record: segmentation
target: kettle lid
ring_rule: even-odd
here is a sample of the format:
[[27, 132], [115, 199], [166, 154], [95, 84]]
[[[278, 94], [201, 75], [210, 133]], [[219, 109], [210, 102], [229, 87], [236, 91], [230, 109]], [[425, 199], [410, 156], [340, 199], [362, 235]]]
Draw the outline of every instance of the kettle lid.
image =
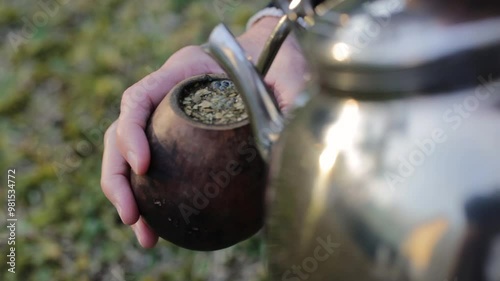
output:
[[451, 20], [440, 13], [426, 9], [417, 9], [407, 3], [419, 1], [388, 0], [366, 1], [348, 1], [343, 1], [334, 9], [328, 10], [322, 15], [316, 16], [314, 25], [303, 37], [302, 43], [323, 88], [335, 89], [334, 93], [367, 98], [383, 98], [406, 95], [439, 93], [476, 86], [480, 76], [492, 77], [500, 77], [500, 16], [500, 12], [488, 17], [455, 19]]

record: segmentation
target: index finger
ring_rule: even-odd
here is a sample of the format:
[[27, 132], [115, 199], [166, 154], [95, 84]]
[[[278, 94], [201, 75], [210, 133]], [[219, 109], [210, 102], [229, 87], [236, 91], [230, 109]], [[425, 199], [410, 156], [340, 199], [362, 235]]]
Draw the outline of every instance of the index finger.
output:
[[121, 154], [125, 157], [135, 173], [140, 175], [145, 173], [148, 169], [150, 158], [150, 154], [148, 142], [144, 131], [149, 117], [152, 112], [170, 90], [178, 83], [185, 79], [196, 75], [208, 73], [221, 73], [222, 71], [215, 62], [202, 51], [200, 47], [187, 47], [178, 52], [167, 61], [163, 67], [147, 76], [126, 90], [122, 98], [121, 111], [117, 128], [118, 144]]

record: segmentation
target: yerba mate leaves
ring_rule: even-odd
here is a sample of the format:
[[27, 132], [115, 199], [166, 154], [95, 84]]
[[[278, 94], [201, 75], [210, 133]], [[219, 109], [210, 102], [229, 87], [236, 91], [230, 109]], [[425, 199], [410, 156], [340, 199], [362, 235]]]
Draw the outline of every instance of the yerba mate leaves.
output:
[[181, 100], [181, 108], [193, 120], [212, 125], [223, 125], [235, 123], [247, 119], [248, 117], [243, 101], [232, 82], [228, 80], [220, 80], [194, 89]]

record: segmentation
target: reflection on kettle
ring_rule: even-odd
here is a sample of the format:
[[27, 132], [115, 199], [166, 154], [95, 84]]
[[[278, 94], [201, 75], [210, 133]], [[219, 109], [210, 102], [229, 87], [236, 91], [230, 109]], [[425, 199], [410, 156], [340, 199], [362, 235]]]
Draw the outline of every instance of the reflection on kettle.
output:
[[295, 27], [314, 72], [314, 85], [307, 90], [308, 103], [294, 112], [292, 120], [284, 121], [261, 77], [229, 32], [223, 27], [215, 28], [206, 48], [229, 74], [244, 97], [260, 151], [270, 167], [268, 194], [267, 240], [271, 280], [452, 281], [498, 281], [500, 264], [496, 250], [500, 236], [500, 148], [500, 14], [500, 3], [484, 0], [473, 4], [466, 1], [328, 0], [317, 6], [314, 15], [310, 1], [278, 1], [292, 24], [300, 16], [313, 25], [307, 32]]
[[475, 197], [465, 204], [465, 211], [468, 224], [464, 240], [460, 249], [454, 271], [451, 274], [451, 276], [459, 276], [464, 280], [477, 280], [479, 281], [500, 280], [500, 275], [491, 271], [498, 267], [500, 263], [499, 257], [494, 255], [495, 242], [498, 243], [500, 228], [500, 191], [480, 197]]

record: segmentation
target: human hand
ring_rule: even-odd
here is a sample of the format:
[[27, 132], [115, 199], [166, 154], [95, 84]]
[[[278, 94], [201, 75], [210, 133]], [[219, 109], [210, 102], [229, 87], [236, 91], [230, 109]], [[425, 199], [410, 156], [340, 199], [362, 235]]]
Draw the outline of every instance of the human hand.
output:
[[[223, 72], [216, 62], [211, 59], [199, 46], [190, 46], [182, 49], [170, 57], [162, 67], [144, 78], [126, 90], [122, 97], [120, 117], [108, 128], [104, 138], [105, 145], [102, 166], [101, 185], [103, 192], [116, 208], [123, 223], [131, 226], [141, 246], [148, 248], [154, 247], [159, 237], [148, 226], [140, 216], [130, 185], [129, 177], [130, 168], [137, 174], [141, 175], [147, 172], [150, 160], [149, 146], [145, 133], [146, 124], [151, 114], [165, 96], [176, 84], [189, 77], [209, 73], [218, 74]], [[293, 38], [289, 38], [285, 42], [279, 52], [265, 80], [275, 94], [281, 109], [286, 110], [304, 86], [304, 74], [306, 70], [306, 64], [297, 43]], [[256, 61], [269, 35], [278, 22], [278, 18], [264, 18], [258, 22], [250, 29], [238, 38], [245, 51]]]

